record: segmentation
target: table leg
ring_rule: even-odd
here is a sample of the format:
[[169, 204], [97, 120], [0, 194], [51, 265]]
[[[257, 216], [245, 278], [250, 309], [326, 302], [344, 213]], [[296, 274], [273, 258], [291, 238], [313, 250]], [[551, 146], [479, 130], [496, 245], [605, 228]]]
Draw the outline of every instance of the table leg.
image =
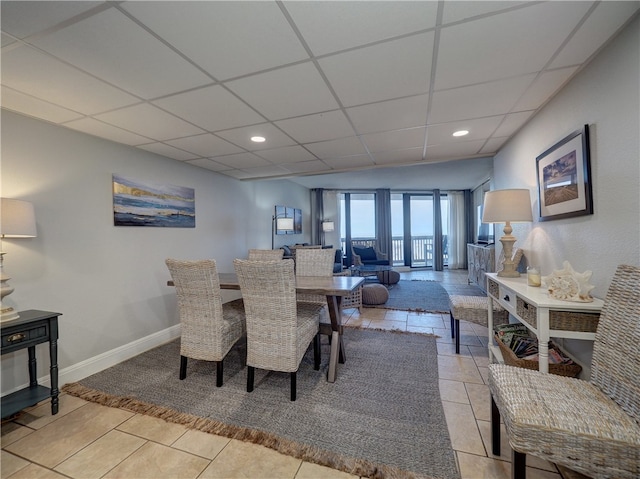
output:
[[38, 386], [37, 379], [37, 362], [36, 357], [35, 346], [29, 346], [28, 349], [28, 363], [29, 383], [29, 387], [33, 388]]
[[51, 407], [52, 415], [57, 415], [59, 408], [59, 400], [58, 377], [57, 350], [57, 340], [53, 338], [50, 342], [50, 371], [51, 393]]
[[340, 335], [337, 331], [333, 331], [331, 338], [331, 349], [329, 367], [327, 378], [327, 382], [335, 382], [336, 377], [337, 373], [337, 359], [340, 339]]
[[332, 330], [331, 347], [331, 353], [328, 377], [328, 382], [334, 382], [337, 374], [337, 362], [343, 363], [346, 361], [346, 357], [342, 337], [342, 332], [341, 313], [340, 308], [342, 297], [338, 296], [327, 296], [327, 301], [331, 323]]

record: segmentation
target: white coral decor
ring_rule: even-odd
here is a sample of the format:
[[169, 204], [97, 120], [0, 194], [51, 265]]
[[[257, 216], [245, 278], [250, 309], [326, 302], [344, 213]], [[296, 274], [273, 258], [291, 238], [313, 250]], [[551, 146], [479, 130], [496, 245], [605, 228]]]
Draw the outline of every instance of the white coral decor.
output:
[[547, 288], [549, 295], [555, 299], [576, 302], [593, 302], [590, 292], [594, 287], [588, 283], [593, 273], [589, 270], [581, 273], [576, 272], [572, 267], [568, 261], [563, 261], [563, 270], [554, 270], [552, 274], [548, 276], [544, 276], [542, 280]]

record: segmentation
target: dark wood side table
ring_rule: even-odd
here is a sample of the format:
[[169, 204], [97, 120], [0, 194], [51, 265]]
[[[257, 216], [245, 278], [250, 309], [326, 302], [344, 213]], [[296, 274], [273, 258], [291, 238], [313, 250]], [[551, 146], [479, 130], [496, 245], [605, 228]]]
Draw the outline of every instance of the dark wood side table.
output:
[[[1, 398], [1, 414], [3, 418], [10, 416], [51, 396], [51, 410], [53, 415], [58, 414], [59, 401], [57, 353], [58, 327], [58, 317], [61, 313], [33, 310], [19, 311], [19, 318], [0, 325], [1, 333], [1, 355], [28, 348], [28, 358], [29, 386]], [[38, 385], [37, 378], [36, 345], [49, 341], [50, 365], [50, 388]]]

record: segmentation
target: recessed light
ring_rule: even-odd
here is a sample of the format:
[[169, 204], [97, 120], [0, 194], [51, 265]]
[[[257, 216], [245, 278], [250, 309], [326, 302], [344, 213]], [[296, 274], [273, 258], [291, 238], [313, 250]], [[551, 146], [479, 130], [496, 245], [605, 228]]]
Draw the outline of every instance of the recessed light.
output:
[[252, 138], [251, 136], [251, 141], [258, 143], [265, 142], [266, 140], [266, 138], [261, 136], [253, 136]]
[[457, 137], [465, 136], [465, 135], [469, 134], [469, 131], [467, 130], [460, 130], [453, 133], [452, 136]]

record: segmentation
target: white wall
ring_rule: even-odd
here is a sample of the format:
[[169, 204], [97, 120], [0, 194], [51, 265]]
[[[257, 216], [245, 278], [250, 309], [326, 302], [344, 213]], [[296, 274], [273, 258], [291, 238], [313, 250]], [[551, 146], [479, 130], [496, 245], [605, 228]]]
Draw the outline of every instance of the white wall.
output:
[[[524, 250], [528, 259], [541, 266], [543, 275], [549, 274], [555, 269], [560, 269], [564, 260], [568, 260], [577, 272], [592, 270], [593, 295], [603, 298], [618, 264], [640, 265], [640, 125], [639, 74], [640, 44], [640, 19], [636, 19], [580, 73], [498, 153], [494, 161], [494, 189], [513, 188], [530, 188], [534, 217], [534, 224], [514, 224], [514, 234], [519, 240], [516, 245]], [[536, 157], [560, 140], [585, 124], [589, 124], [591, 139], [590, 146], [594, 209], [593, 215], [543, 222], [538, 222], [538, 202], [536, 180]], [[590, 360], [590, 342], [573, 341], [565, 345], [587, 364]], [[499, 239], [502, 226], [498, 225], [496, 233]]]
[[[276, 203], [303, 209], [304, 234], [287, 237], [291, 241], [309, 241], [309, 192], [306, 188], [288, 181], [241, 182], [213, 172], [2, 110], [2, 196], [27, 200], [34, 204], [37, 220], [38, 238], [3, 240], [2, 249], [6, 252], [4, 265], [15, 291], [9, 297], [21, 310], [38, 309], [63, 313], [60, 319], [59, 366], [64, 373], [94, 358], [150, 337], [167, 338], [166, 331], [177, 335], [177, 318], [174, 291], [165, 284], [169, 276], [164, 261], [167, 256], [188, 259], [216, 258], [220, 272], [232, 272], [234, 257], [246, 257], [248, 248], [271, 248], [271, 217]], [[148, 182], [192, 187], [196, 194], [196, 228], [178, 228], [114, 227], [112, 208], [112, 177], [114, 173]], [[2, 395], [27, 383], [26, 353], [22, 351], [2, 357]], [[42, 345], [38, 347], [39, 377], [48, 375], [47, 347]], [[226, 300], [235, 294], [226, 291]]]

